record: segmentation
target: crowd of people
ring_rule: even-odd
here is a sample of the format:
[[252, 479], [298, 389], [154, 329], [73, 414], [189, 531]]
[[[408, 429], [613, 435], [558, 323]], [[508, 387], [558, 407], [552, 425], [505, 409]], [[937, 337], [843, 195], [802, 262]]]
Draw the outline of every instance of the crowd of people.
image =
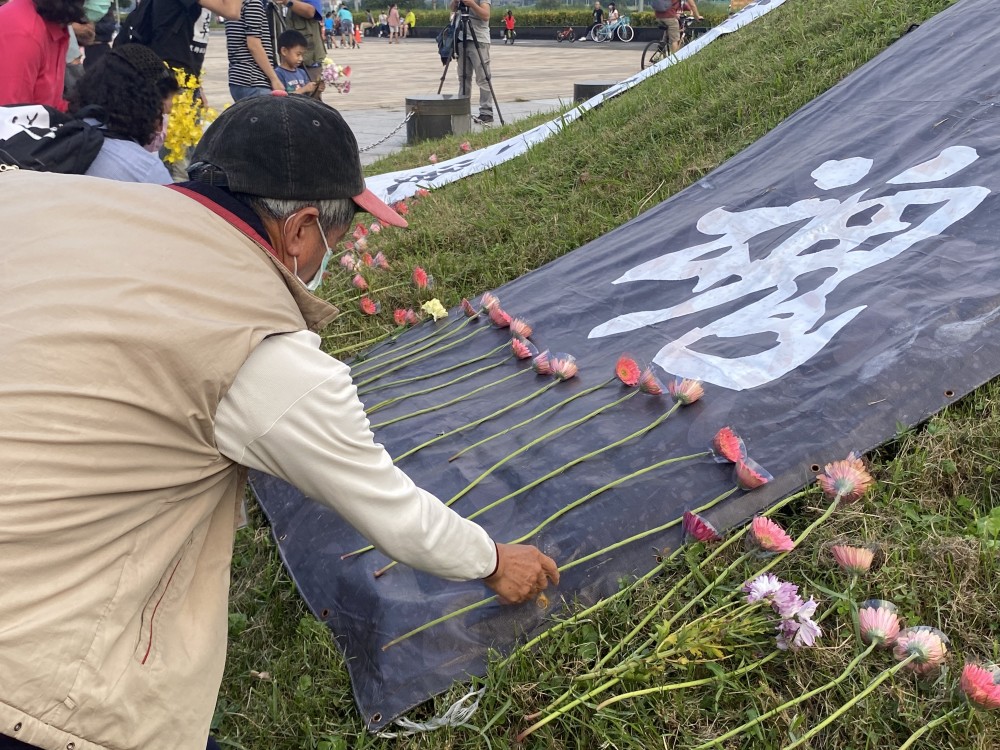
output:
[[[259, 54], [269, 52], [246, 9], [258, 0], [145, 0], [119, 40], [98, 39], [110, 0], [10, 0], [0, 7], [0, 126], [13, 122], [4, 113], [28, 110], [76, 119], [77, 133], [99, 134], [95, 156], [74, 174], [10, 163], [10, 152], [0, 148], [0, 222], [5, 228], [4, 272], [0, 277], [0, 516], [0, 750], [199, 750], [218, 747], [209, 734], [225, 660], [229, 571], [247, 467], [278, 476], [343, 516], [393, 559], [449, 580], [481, 580], [505, 602], [527, 602], [560, 577], [554, 561], [532, 546], [500, 544], [413, 482], [375, 440], [347, 366], [322, 352], [318, 332], [338, 311], [316, 295], [335, 247], [352, 229], [357, 211], [369, 212], [381, 225], [405, 227], [407, 221], [365, 188], [356, 138], [338, 112], [310, 95], [318, 89], [308, 72], [309, 37], [290, 25], [279, 36], [280, 63], [264, 67]], [[242, 30], [231, 34], [261, 71], [230, 82], [271, 95], [242, 96], [210, 125], [194, 148], [185, 181], [171, 185], [156, 156], [174, 100], [186, 96], [172, 68], [194, 72], [204, 48], [191, 47], [205, 11], [224, 14]], [[75, 59], [70, 39], [102, 51], [84, 62], [82, 76], [67, 90], [67, 63]], [[309, 21], [310, 0], [286, 0], [283, 10]], [[74, 140], [39, 138], [72, 147]]]

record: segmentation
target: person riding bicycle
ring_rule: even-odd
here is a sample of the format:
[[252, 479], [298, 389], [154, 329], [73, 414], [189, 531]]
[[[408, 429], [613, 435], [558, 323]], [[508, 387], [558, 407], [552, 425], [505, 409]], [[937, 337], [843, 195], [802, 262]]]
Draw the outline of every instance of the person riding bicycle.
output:
[[676, 53], [680, 46], [680, 27], [679, 16], [683, 11], [688, 11], [698, 20], [703, 20], [694, 0], [652, 0], [651, 4], [658, 25], [665, 30], [669, 44], [671, 54]]
[[504, 25], [504, 34], [505, 44], [509, 41], [512, 45], [516, 35], [514, 29], [516, 21], [511, 10], [508, 9], [503, 19]]

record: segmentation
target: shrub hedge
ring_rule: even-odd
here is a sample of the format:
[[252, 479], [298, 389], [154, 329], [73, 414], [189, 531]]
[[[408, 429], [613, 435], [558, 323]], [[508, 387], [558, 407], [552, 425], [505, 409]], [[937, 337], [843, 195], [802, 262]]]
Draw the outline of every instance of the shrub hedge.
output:
[[[588, 27], [591, 22], [591, 10], [587, 8], [576, 8], [564, 7], [557, 10], [538, 10], [522, 9], [514, 11], [518, 26], [550, 26], [554, 27], [575, 26]], [[422, 10], [416, 9], [417, 27], [444, 27], [448, 23], [450, 14], [448, 10]], [[656, 25], [653, 13], [648, 10], [643, 12], [627, 12], [633, 27], [651, 27]], [[727, 13], [713, 10], [702, 10], [706, 26], [714, 26], [725, 20]], [[491, 25], [499, 25], [501, 13], [494, 13]], [[496, 10], [503, 10], [502, 3], [496, 3]]]

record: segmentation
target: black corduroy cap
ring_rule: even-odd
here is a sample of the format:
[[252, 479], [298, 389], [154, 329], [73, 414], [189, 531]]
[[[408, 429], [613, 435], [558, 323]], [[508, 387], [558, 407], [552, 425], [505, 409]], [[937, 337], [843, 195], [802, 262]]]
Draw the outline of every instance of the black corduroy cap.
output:
[[267, 198], [303, 201], [316, 201], [349, 198], [384, 224], [406, 227], [408, 222], [366, 188], [355, 136], [338, 111], [310, 97], [298, 95], [279, 95], [253, 97], [233, 104], [212, 123], [195, 149], [188, 172], [192, 180], [227, 188], [231, 191]]

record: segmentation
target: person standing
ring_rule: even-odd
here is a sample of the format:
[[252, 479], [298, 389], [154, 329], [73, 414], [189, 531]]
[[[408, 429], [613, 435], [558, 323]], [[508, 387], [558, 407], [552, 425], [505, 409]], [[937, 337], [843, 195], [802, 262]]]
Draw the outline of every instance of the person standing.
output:
[[334, 20], [332, 11], [328, 11], [325, 16], [324, 23], [324, 38], [326, 49], [328, 50], [333, 48], [335, 44], [334, 35]]
[[276, 74], [272, 64], [273, 48], [265, 11], [261, 0], [243, 0], [239, 20], [226, 20], [226, 31], [227, 53], [229, 63], [228, 80], [231, 95], [234, 101], [269, 94], [272, 90], [284, 92], [284, 86]]
[[235, 103], [209, 127], [194, 153], [190, 182], [170, 188], [16, 169], [0, 173], [0, 225], [5, 227], [4, 272], [0, 279], [0, 544], [0, 736], [0, 746], [68, 750], [205, 750], [224, 670], [233, 535], [249, 467], [292, 481], [311, 499], [339, 513], [391, 558], [448, 580], [480, 580], [504, 602], [528, 602], [560, 577], [555, 562], [532, 546], [501, 544], [412, 481], [374, 438], [347, 365], [322, 352], [318, 333], [339, 311], [310, 292], [323, 278], [324, 267], [359, 210], [372, 212], [381, 223], [405, 228], [406, 222], [365, 187], [356, 139], [337, 111], [306, 96], [263, 96]]
[[593, 40], [592, 34], [596, 28], [600, 27], [604, 22], [604, 12], [600, 2], [596, 1], [594, 4], [592, 14], [592, 23], [581, 37], [579, 41]]
[[340, 23], [340, 38], [342, 47], [355, 46], [354, 34], [353, 15], [344, 3], [337, 12]]
[[390, 45], [394, 41], [399, 44], [399, 29], [401, 21], [397, 5], [391, 4], [388, 13], [389, 41]]
[[378, 15], [378, 26], [379, 28], [378, 37], [388, 37], [390, 32], [389, 33], [388, 18], [387, 13], [383, 11]]
[[19, 104], [41, 104], [65, 111], [68, 104], [63, 96], [68, 52], [70, 44], [69, 24], [84, 21], [83, 0], [12, 0], [0, 8], [0, 106]]
[[479, 47], [470, 39], [465, 38], [465, 24], [461, 26], [455, 42], [460, 48], [458, 59], [459, 77], [459, 96], [471, 96], [472, 78], [474, 72], [479, 91], [479, 115], [474, 119], [483, 124], [493, 123], [493, 101], [489, 84], [490, 70], [490, 41], [489, 23], [491, 8], [490, 0], [451, 0], [450, 10], [459, 11], [460, 4], [468, 9], [469, 24]]

